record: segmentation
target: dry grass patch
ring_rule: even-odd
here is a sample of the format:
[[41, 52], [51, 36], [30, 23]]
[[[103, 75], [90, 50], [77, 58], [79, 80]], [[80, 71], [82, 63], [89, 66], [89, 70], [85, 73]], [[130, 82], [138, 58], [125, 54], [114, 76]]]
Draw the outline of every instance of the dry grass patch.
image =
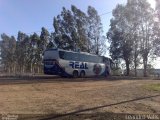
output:
[[147, 84], [149, 85], [145, 85], [144, 88], [148, 90], [159, 91], [160, 91], [160, 84]]

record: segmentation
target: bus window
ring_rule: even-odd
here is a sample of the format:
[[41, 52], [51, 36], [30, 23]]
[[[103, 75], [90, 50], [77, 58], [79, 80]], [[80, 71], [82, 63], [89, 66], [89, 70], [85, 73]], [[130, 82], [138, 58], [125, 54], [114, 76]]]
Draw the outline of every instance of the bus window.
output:
[[76, 53], [69, 52], [63, 51], [59, 51], [59, 55], [61, 59], [69, 60], [78, 61], [78, 54]]
[[63, 51], [59, 51], [59, 55], [61, 59], [69, 60], [78, 61], [88, 62], [97, 63], [102, 63], [103, 61], [102, 57], [98, 56], [89, 55], [77, 53]]
[[102, 58], [97, 56], [88, 55], [82, 54], [77, 55], [79, 56], [79, 60], [81, 61], [88, 62], [97, 63], [101, 63], [102, 62]]
[[59, 51], [59, 57], [62, 59], [64, 59], [64, 51]]
[[75, 61], [79, 61], [79, 54], [77, 53], [72, 53], [72, 59]]
[[92, 56], [92, 61], [96, 63], [102, 63], [102, 58], [98, 56]]
[[78, 57], [79, 57], [79, 61], [83, 61], [86, 62], [86, 58], [87, 56], [83, 54], [79, 54]]
[[93, 62], [93, 58], [94, 59], [91, 55], [85, 55], [84, 57], [84, 61], [87, 62]]

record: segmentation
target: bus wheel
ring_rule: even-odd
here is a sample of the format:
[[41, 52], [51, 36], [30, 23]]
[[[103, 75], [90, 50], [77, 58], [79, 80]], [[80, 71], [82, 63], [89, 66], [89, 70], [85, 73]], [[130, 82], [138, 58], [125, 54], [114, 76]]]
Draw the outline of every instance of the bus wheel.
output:
[[78, 77], [78, 71], [73, 71], [73, 77], [76, 78]]
[[85, 76], [85, 71], [81, 71], [80, 76], [82, 78], [86, 77]]

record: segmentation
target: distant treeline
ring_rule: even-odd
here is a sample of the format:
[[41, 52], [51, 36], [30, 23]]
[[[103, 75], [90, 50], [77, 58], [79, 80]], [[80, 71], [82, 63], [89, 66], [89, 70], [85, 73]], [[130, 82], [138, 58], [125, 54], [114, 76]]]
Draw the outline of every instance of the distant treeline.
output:
[[105, 47], [105, 43], [106, 41], [105, 36], [102, 35], [103, 31], [101, 20], [99, 15], [97, 11], [93, 7], [89, 6], [86, 14], [85, 12], [84, 12], [79, 9], [75, 6], [71, 5], [71, 10], [67, 10], [67, 9], [63, 7], [61, 12], [58, 16], [54, 17], [53, 22], [54, 32], [49, 33], [47, 29], [43, 27], [42, 26], [41, 34], [34, 33], [30, 35], [28, 35], [20, 31], [18, 33], [18, 37], [16, 38], [13, 36], [9, 36], [5, 33], [1, 34], [2, 41], [1, 42], [1, 48], [0, 46], [1, 52], [1, 65], [6, 73], [38, 73], [42, 72], [43, 68], [42, 60], [43, 58], [43, 53], [47, 47], [50, 48], [55, 46], [62, 49], [75, 51], [73, 50], [79, 49], [82, 51], [92, 53], [99, 55], [104, 53], [106, 49]]

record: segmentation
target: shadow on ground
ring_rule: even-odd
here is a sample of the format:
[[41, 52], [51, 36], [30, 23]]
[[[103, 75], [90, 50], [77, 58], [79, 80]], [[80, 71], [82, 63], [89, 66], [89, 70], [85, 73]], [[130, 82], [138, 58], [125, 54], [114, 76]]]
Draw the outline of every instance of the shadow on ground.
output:
[[[51, 118], [48, 120], [125, 120], [126, 116], [126, 114], [119, 114], [106, 112], [102, 113], [100, 113], [96, 112], [98, 113], [82, 114], [76, 114], [60, 117], [55, 118]], [[17, 115], [19, 116], [18, 119], [21, 120], [47, 120], [49, 119], [47, 118], [42, 115], [33, 115], [35, 116], [31, 115]], [[55, 116], [58, 114], [54, 114]], [[50, 116], [49, 114], [48, 117]]]
[[[126, 113], [120, 114], [107, 112], [101, 113], [93, 111], [95, 110], [108, 107], [118, 105], [127, 103], [137, 101], [146, 99], [150, 98], [159, 97], [160, 95], [160, 94], [156, 95], [155, 95], [143, 97], [133, 99], [125, 101], [123, 101], [116, 103], [100, 106], [84, 109], [63, 114], [55, 114], [55, 113], [48, 115], [40, 115], [28, 116], [24, 117], [26, 116], [21, 116], [20, 119], [27, 120], [36, 120], [34, 119], [43, 120], [125, 120], [127, 116], [131, 116], [133, 115], [134, 117], [134, 114], [124, 114]], [[148, 118], [143, 118], [143, 120], [148, 120]], [[160, 119], [160, 114], [159, 117]], [[87, 113], [88, 112], [90, 113]]]

